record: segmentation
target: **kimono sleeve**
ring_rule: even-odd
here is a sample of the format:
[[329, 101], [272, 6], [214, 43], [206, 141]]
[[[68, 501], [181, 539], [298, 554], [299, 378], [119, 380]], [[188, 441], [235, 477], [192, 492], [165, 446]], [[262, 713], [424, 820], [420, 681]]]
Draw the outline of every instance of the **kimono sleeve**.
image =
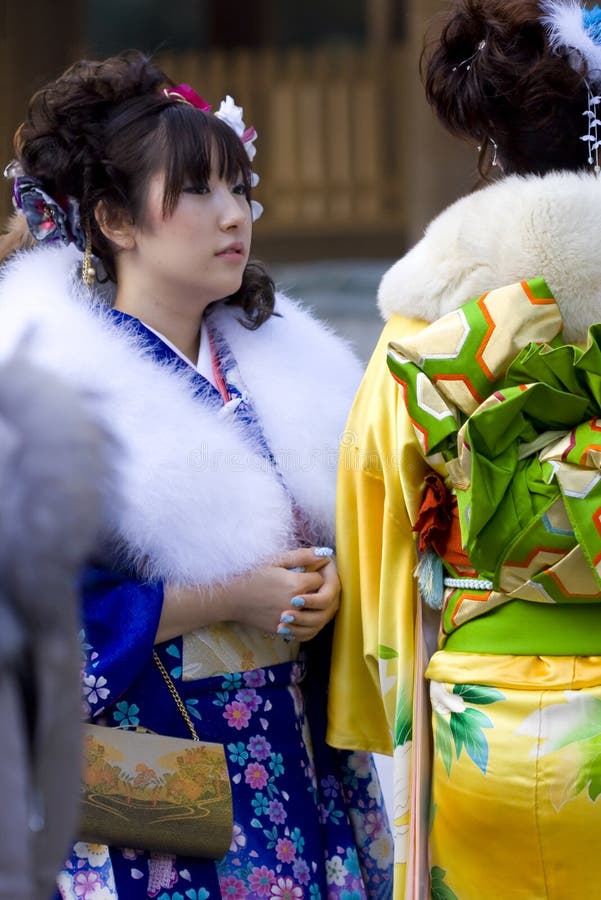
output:
[[[328, 742], [337, 747], [391, 754], [394, 748], [410, 737], [416, 603], [413, 573], [416, 565], [415, 537], [410, 526], [422, 495], [425, 466], [399, 390], [386, 365], [387, 343], [400, 333], [418, 330], [424, 324], [394, 316], [384, 329], [353, 405], [343, 440], [338, 480], [337, 525], [337, 558], [342, 587], [341, 607], [336, 619], [329, 695]], [[408, 705], [407, 716], [398, 714]], [[400, 733], [405, 727], [410, 734]]]
[[87, 567], [81, 581], [84, 664], [83, 683], [84, 700], [89, 717], [98, 716], [118, 699], [136, 679], [151, 657], [163, 604], [163, 584], [159, 582], [148, 582], [101, 567]]

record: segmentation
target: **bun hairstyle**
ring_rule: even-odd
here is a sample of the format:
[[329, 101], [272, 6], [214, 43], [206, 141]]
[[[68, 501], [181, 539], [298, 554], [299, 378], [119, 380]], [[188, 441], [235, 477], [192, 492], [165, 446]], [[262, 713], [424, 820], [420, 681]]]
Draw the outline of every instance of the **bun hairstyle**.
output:
[[443, 125], [453, 134], [480, 146], [480, 173], [487, 177], [496, 143], [500, 165], [507, 174], [543, 174], [552, 170], [579, 170], [587, 167], [588, 148], [580, 138], [586, 130], [583, 115], [588, 99], [585, 64], [570, 64], [567, 55], [552, 51], [542, 20], [543, 10], [537, 0], [452, 0], [438, 37], [425, 47], [421, 62], [427, 98]]
[[[245, 148], [233, 129], [214, 114], [164, 95], [162, 88], [173, 88], [175, 83], [142, 53], [132, 50], [103, 61], [79, 61], [31, 98], [26, 118], [15, 134], [15, 151], [25, 174], [43, 181], [44, 189], [52, 198], [73, 197], [78, 201], [82, 223], [90, 229], [93, 254], [100, 259], [108, 280], [117, 281], [114, 249], [99, 227], [93, 212], [101, 201], [110, 216], [143, 225], [149, 177], [164, 168], [165, 174], [164, 213], [167, 218], [175, 209], [185, 182], [202, 187], [209, 179], [213, 162], [220, 176], [233, 180], [242, 178], [250, 202], [252, 169]], [[246, 327], [257, 328], [274, 312], [275, 285], [259, 262], [247, 265], [240, 290], [229, 300], [243, 307]]]

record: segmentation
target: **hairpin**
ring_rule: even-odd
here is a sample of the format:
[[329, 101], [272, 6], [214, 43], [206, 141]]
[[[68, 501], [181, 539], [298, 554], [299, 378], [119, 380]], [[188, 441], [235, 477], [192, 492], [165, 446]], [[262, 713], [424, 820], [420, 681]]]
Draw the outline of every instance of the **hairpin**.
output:
[[486, 40], [481, 40], [473, 54], [469, 57], [460, 62], [460, 63], [452, 68], [453, 72], [457, 71], [465, 65], [468, 72], [471, 68], [471, 64], [473, 61], [486, 46]]

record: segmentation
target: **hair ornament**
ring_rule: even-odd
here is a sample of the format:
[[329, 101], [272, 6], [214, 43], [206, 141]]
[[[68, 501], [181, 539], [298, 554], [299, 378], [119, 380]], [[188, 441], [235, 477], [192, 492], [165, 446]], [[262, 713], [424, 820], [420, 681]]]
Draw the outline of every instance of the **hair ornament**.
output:
[[580, 139], [588, 144], [588, 161], [598, 176], [601, 172], [599, 161], [599, 150], [601, 143], [598, 130], [601, 125], [597, 109], [601, 101], [601, 97], [592, 89], [601, 87], [601, 10], [598, 5], [589, 10], [574, 0], [543, 0], [541, 7], [544, 13], [541, 20], [546, 29], [550, 47], [556, 53], [567, 53], [569, 63], [577, 70], [584, 61], [587, 70], [585, 80], [588, 97], [588, 105], [583, 114], [587, 119], [589, 129]]
[[177, 85], [173, 88], [165, 88], [162, 93], [167, 97], [176, 101], [187, 104], [203, 111], [211, 111], [212, 107], [188, 84], [183, 83]]
[[588, 143], [588, 164], [594, 166], [595, 174], [599, 175], [601, 172], [601, 167], [599, 163], [599, 149], [601, 146], [601, 141], [598, 130], [601, 125], [601, 121], [598, 117], [597, 108], [601, 102], [601, 96], [593, 94], [590, 86], [587, 81], [588, 101], [588, 108], [582, 115], [587, 117], [588, 125], [588, 130], [586, 134], [581, 136], [581, 140]]
[[[251, 164], [256, 154], [254, 143], [257, 138], [256, 129], [252, 125], [247, 127], [243, 120], [243, 107], [237, 106], [231, 95], [227, 95], [214, 115], [226, 123], [235, 132], [242, 142]], [[179, 84], [172, 88], [166, 88], [162, 91], [165, 96], [192, 106], [205, 112], [211, 112], [212, 108], [189, 84]], [[257, 200], [250, 200], [253, 223], [263, 214], [263, 206]], [[259, 176], [253, 171], [251, 177], [251, 187], [256, 187], [259, 182]]]
[[452, 68], [452, 71], [455, 72], [459, 70], [465, 65], [468, 72], [471, 68], [471, 64], [482, 51], [486, 45], [486, 40], [484, 39], [479, 42], [479, 43], [476, 49], [472, 55], [462, 61], [457, 65]]
[[79, 202], [74, 197], [67, 195], [57, 200], [49, 195], [40, 179], [25, 175], [18, 160], [13, 160], [4, 168], [4, 176], [9, 179], [14, 179], [13, 192], [13, 203], [25, 216], [29, 230], [36, 241], [48, 243], [61, 242], [66, 245], [73, 243], [82, 253], [85, 249], [86, 241], [85, 232], [81, 225]]
[[559, 53], [563, 51], [568, 53], [568, 59], [574, 68], [578, 68], [582, 59], [586, 64], [589, 83], [601, 84], [601, 10], [598, 5], [589, 10], [574, 0], [542, 0], [541, 7], [543, 14], [541, 21], [546, 30], [551, 49]]

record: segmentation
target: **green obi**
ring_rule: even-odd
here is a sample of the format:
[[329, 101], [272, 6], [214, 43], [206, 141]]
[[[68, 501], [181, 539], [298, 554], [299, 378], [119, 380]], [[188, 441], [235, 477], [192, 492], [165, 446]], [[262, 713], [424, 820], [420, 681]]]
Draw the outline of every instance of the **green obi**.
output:
[[[563, 343], [561, 313], [544, 280], [536, 279], [489, 292], [437, 321], [418, 334], [389, 345], [388, 364], [393, 377], [402, 386], [405, 403], [426, 460], [440, 471], [441, 465], [457, 497], [462, 544], [479, 581], [469, 587], [446, 587], [442, 622], [443, 634], [450, 635], [460, 626], [513, 600], [579, 606], [601, 601], [601, 324], [590, 327], [586, 349]], [[465, 574], [447, 565], [447, 576]], [[514, 608], [529, 610], [520, 602]], [[601, 653], [601, 628], [597, 650]]]

